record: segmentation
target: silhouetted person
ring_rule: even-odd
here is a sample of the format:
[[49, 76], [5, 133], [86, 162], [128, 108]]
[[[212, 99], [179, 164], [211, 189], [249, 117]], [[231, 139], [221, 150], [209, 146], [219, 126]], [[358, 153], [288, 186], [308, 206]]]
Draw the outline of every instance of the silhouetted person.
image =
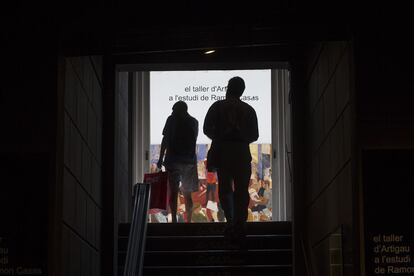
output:
[[[198, 182], [196, 150], [196, 142], [198, 134], [198, 121], [187, 113], [188, 108], [186, 102], [180, 101], [174, 104], [172, 110], [172, 114], [168, 117], [164, 128], [159, 160], [157, 165], [160, 169], [163, 163], [169, 175], [169, 182], [170, 194], [169, 201], [172, 217], [172, 222], [177, 222], [177, 199], [179, 188], [180, 188], [184, 196], [187, 218], [187, 222], [191, 222], [193, 204], [191, 194], [199, 189]], [[165, 160], [163, 161], [165, 153]], [[179, 186], [181, 181], [181, 187]]]
[[214, 166], [217, 170], [219, 186], [219, 197], [221, 205], [224, 211], [227, 222], [225, 236], [232, 241], [239, 241], [243, 239], [245, 235], [245, 225], [248, 214], [249, 195], [248, 190], [249, 181], [251, 176], [251, 156], [249, 144], [259, 138], [256, 112], [251, 106], [239, 99], [245, 88], [245, 84], [243, 79], [239, 77], [233, 77], [228, 82], [226, 95], [226, 99], [215, 102], [209, 109], [205, 118], [203, 129], [204, 133], [212, 140], [212, 146], [215, 150]]

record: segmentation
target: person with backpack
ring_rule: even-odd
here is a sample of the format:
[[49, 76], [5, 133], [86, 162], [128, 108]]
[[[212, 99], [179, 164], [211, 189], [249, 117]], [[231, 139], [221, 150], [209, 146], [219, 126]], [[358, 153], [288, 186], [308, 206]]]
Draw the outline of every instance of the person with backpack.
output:
[[224, 234], [227, 240], [231, 245], [242, 246], [245, 235], [245, 225], [248, 214], [249, 197], [248, 188], [251, 175], [251, 154], [249, 144], [257, 140], [259, 136], [258, 129], [257, 116], [255, 111], [251, 106], [240, 99], [245, 89], [245, 84], [243, 79], [239, 77], [233, 77], [228, 82], [225, 99], [217, 101], [210, 107], [205, 117], [203, 131], [212, 141], [210, 149], [207, 155], [207, 166], [208, 170], [216, 170], [218, 177], [219, 199], [225, 215], [227, 222]]
[[169, 204], [173, 223], [177, 223], [177, 198], [179, 190], [183, 193], [185, 204], [187, 222], [191, 222], [193, 205], [192, 196], [192, 192], [199, 191], [199, 185], [197, 169], [196, 146], [196, 142], [198, 134], [198, 121], [188, 113], [188, 105], [183, 101], [177, 101], [172, 108], [172, 113], [167, 119], [162, 133], [163, 135], [160, 152], [160, 156], [157, 165], [160, 170], [163, 164], [168, 172], [169, 184]]

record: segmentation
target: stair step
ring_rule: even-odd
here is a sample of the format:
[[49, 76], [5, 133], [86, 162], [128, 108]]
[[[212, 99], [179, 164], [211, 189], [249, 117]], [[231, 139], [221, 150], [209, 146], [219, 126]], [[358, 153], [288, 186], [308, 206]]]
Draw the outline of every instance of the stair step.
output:
[[144, 267], [143, 272], [143, 276], [173, 275], [188, 276], [241, 276], [264, 275], [292, 276], [292, 267], [289, 265], [279, 265], [281, 266], [273, 265], [244, 265], [242, 266], [212, 266], [208, 267], [204, 266], [194, 266], [190, 267], [184, 266], [150, 266]]
[[[226, 223], [174, 223], [176, 224], [168, 223], [149, 223], [147, 227], [147, 235], [149, 236], [153, 235], [157, 236], [166, 235], [186, 236], [191, 235], [218, 235], [223, 233]], [[291, 222], [248, 222], [246, 225], [247, 234], [291, 234]], [[119, 236], [124, 237], [129, 235], [130, 224], [120, 224], [118, 231]]]
[[206, 266], [217, 265], [242, 265], [246, 264], [255, 265], [262, 265], [271, 264], [275, 265], [280, 264], [286, 265], [287, 264], [291, 264], [291, 250], [274, 249], [270, 250], [250, 250], [246, 252], [235, 250], [219, 250], [197, 251], [172, 251], [168, 252], [160, 251], [149, 251], [145, 253], [144, 260], [144, 266], [148, 266], [155, 265], [159, 266], [166, 265], [202, 265]]
[[[144, 261], [144, 266], [169, 266], [192, 265], [203, 265], [207, 266], [214, 265], [242, 265], [246, 264], [253, 265], [266, 265], [270, 264], [275, 265], [289, 265], [292, 261], [291, 249], [271, 249], [249, 250], [247, 251], [231, 250], [221, 250], [177, 251], [149, 251], [145, 252]], [[125, 252], [119, 252], [118, 257], [118, 264], [124, 266], [126, 254]]]
[[[175, 250], [208, 249], [227, 249], [224, 237], [220, 234], [215, 236], [148, 236], [146, 240], [146, 250]], [[291, 240], [291, 235], [247, 235], [246, 240], [248, 249], [268, 249], [275, 248], [286, 249], [292, 247]], [[118, 251], [127, 251], [128, 237], [123, 237], [118, 239]]]
[[[143, 276], [175, 275], [186, 276], [244, 276], [259, 275], [265, 273], [265, 275], [292, 276], [292, 265], [244, 265], [242, 266], [147, 266], [143, 268]], [[124, 267], [119, 265], [118, 270], [118, 275], [121, 276], [123, 275]]]

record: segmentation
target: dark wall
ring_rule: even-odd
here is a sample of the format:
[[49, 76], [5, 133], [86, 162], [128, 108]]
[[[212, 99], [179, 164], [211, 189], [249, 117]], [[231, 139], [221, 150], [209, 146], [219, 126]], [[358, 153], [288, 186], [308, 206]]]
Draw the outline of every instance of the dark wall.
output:
[[1, 193], [0, 206], [2, 217], [0, 224], [1, 248], [8, 248], [8, 254], [0, 254], [0, 258], [8, 257], [7, 263], [2, 262], [2, 267], [13, 269], [17, 273], [18, 266], [29, 269], [33, 268], [40, 275], [47, 275], [48, 270], [53, 270], [54, 265], [51, 261], [53, 257], [49, 250], [51, 245], [50, 241], [54, 238], [55, 228], [50, 222], [56, 206], [54, 202], [49, 201], [49, 196], [55, 192], [56, 174], [55, 162], [56, 158], [57, 105], [58, 61], [57, 29], [54, 24], [50, 24], [53, 20], [47, 16], [38, 21], [31, 21], [32, 17], [24, 11], [15, 14], [12, 10], [4, 10], [1, 17], [2, 33], [4, 40], [2, 47], [2, 57], [0, 81], [0, 176]]
[[102, 57], [86, 57], [65, 58], [64, 99], [64, 123], [64, 133], [63, 137], [64, 149], [63, 160], [59, 160], [63, 167], [63, 184], [59, 200], [62, 205], [61, 221], [62, 235], [62, 275], [100, 275], [101, 235], [101, 226], [103, 205], [102, 200], [102, 123], [103, 119], [102, 104]]
[[362, 147], [413, 147], [413, 136], [414, 114], [412, 106], [414, 98], [414, 83], [412, 79], [414, 68], [412, 64], [414, 58], [413, 43], [407, 40], [408, 31], [408, 25], [393, 24], [388, 26], [382, 26], [371, 31], [370, 29], [361, 29], [357, 32], [355, 43], [356, 67], [357, 103], [358, 129]]
[[342, 240], [343, 267], [344, 275], [353, 275], [353, 269], [352, 265], [354, 220], [353, 207], [357, 199], [353, 191], [353, 185], [354, 181], [352, 176], [354, 152], [352, 143], [354, 132], [354, 110], [352, 77], [353, 73], [353, 56], [351, 42], [326, 42], [315, 44], [308, 53], [306, 83], [307, 89], [305, 115], [306, 138], [305, 143], [306, 177], [304, 191], [304, 221], [305, 239], [308, 250], [309, 260], [315, 275], [330, 275], [331, 271], [334, 266], [332, 252], [332, 238], [339, 232]]
[[[411, 26], [398, 20], [388, 24], [383, 24], [373, 27], [372, 25], [359, 29], [355, 36], [355, 70], [356, 74], [355, 83], [357, 91], [356, 96], [357, 105], [356, 116], [358, 144], [358, 164], [357, 168], [361, 198], [359, 214], [362, 222], [359, 231], [359, 238], [362, 244], [361, 257], [361, 269], [366, 271], [366, 275], [374, 275], [374, 268], [379, 266], [387, 268], [385, 263], [373, 264], [372, 238], [373, 234], [392, 233], [398, 234], [406, 232], [404, 243], [409, 240], [412, 247], [412, 237], [410, 237], [410, 222], [406, 219], [410, 216], [404, 210], [411, 210], [414, 204], [406, 197], [413, 194], [412, 183], [412, 150], [414, 146], [414, 111], [412, 107], [414, 100], [413, 64], [414, 58], [412, 42], [408, 41], [407, 36], [410, 31]], [[412, 262], [395, 265], [412, 266]]]

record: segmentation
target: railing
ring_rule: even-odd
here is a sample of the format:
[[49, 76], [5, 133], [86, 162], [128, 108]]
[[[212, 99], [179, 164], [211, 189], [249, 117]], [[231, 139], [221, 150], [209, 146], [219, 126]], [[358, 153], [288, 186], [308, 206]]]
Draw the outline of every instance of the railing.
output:
[[130, 229], [129, 233], [129, 237], [126, 258], [124, 270], [124, 276], [138, 276], [142, 275], [143, 259], [145, 245], [145, 241], [146, 233], [150, 191], [150, 185], [138, 183], [134, 187], [134, 204], [133, 215]]
[[305, 263], [305, 266], [306, 272], [308, 276], [313, 276], [313, 266], [312, 262], [309, 257], [308, 255], [308, 251], [306, 250], [305, 243], [303, 238], [301, 238], [300, 241]]

